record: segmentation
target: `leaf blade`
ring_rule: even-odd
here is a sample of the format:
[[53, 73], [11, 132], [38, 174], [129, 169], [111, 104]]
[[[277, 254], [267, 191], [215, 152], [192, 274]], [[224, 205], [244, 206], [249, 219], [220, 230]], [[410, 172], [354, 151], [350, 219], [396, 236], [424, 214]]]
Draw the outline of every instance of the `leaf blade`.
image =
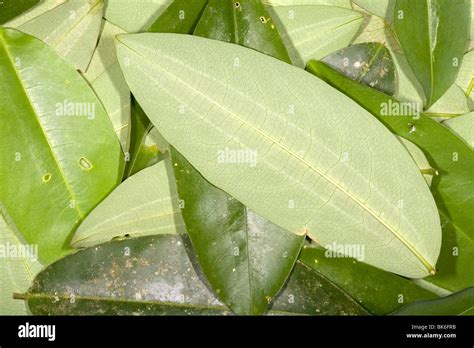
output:
[[[134, 64], [122, 67], [129, 85], [144, 109], [166, 139], [178, 149], [212, 183], [228, 192], [250, 208], [280, 226], [298, 234], [308, 232], [311, 237], [330, 244], [333, 240], [334, 222], [338, 227], [350, 222], [346, 221], [331, 221], [331, 227], [314, 226], [309, 222], [317, 220], [322, 211], [321, 191], [317, 194], [301, 182], [294, 181], [304, 192], [289, 190], [283, 186], [275, 192], [278, 182], [288, 182], [289, 178], [282, 172], [268, 169], [275, 165], [279, 168], [288, 161], [296, 167], [301, 165], [313, 173], [312, 178], [317, 180], [319, 176], [338, 192], [336, 199], [348, 196], [353, 205], [372, 218], [377, 215], [349, 190], [339, 185], [332, 176], [327, 176], [319, 166], [304, 158], [297, 152], [307, 148], [310, 135], [299, 130], [323, 127], [313, 118], [305, 117], [305, 106], [301, 103], [294, 105], [294, 96], [291, 92], [279, 91], [274, 94], [265, 94], [266, 102], [273, 106], [272, 120], [280, 123], [288, 120], [287, 108], [293, 104], [301, 118], [297, 121], [296, 143], [278, 144], [270, 127], [264, 131], [255, 126], [255, 120], [244, 119], [250, 115], [234, 109], [235, 101], [240, 100], [243, 106], [263, 108], [250, 96], [261, 94], [276, 68], [285, 85], [299, 81], [307, 85], [298, 99], [313, 103], [316, 110], [324, 103], [317, 103], [321, 98], [325, 100], [331, 99], [351, 110], [351, 135], [354, 127], [361, 127], [380, 136], [379, 140], [392, 145], [394, 157], [401, 157], [390, 171], [396, 172], [400, 170], [400, 163], [406, 163], [404, 178], [412, 181], [422, 200], [413, 206], [414, 212], [422, 205], [429, 212], [430, 236], [435, 242], [421, 247], [423, 251], [419, 252], [409, 247], [410, 242], [403, 241], [404, 236], [399, 235], [394, 250], [413, 263], [409, 273], [414, 277], [425, 275], [432, 271], [439, 248], [439, 221], [434, 203], [423, 179], [412, 161], [406, 161], [407, 153], [392, 135], [354, 104], [319, 81], [310, 77], [303, 71], [239, 46], [193, 37], [186, 37], [169, 34], [138, 34], [133, 36], [120, 36], [117, 48], [121, 63], [127, 58]], [[219, 109], [230, 117], [224, 129], [209, 127], [200, 127], [199, 138], [215, 139], [212, 144], [207, 144], [205, 148], [189, 142], [190, 136], [197, 133], [178, 115], [179, 105], [191, 105], [187, 98], [200, 98], [204, 104], [222, 105], [222, 85], [237, 84], [233, 86], [232, 99], [224, 99], [227, 104]], [[225, 148], [225, 143], [240, 148], [257, 149], [264, 153], [274, 144], [277, 152], [260, 166], [222, 166], [217, 163], [216, 154]], [[186, 68], [186, 73], [209, 78], [208, 71], [214, 71], [217, 90], [213, 90], [211, 95], [204, 94], [195, 87], [184, 82], [182, 72], [172, 72], [177, 62], [180, 68]], [[156, 84], [153, 79], [159, 80], [170, 89], [167, 93], [169, 102], [162, 110], [148, 104], [145, 97]], [[234, 131], [243, 126], [257, 135], [255, 139], [228, 143]], [[207, 114], [207, 120], [200, 113], [195, 120], [203, 126], [209, 123], [218, 122], [223, 113]], [[372, 248], [362, 235], [355, 232], [348, 241], [342, 237], [338, 242], [351, 244], [358, 242], [366, 244], [366, 251]], [[394, 228], [375, 217], [375, 224], [382, 231], [378, 238], [393, 233]], [[367, 262], [394, 270], [388, 261], [380, 260], [373, 254], [367, 257]], [[197, 51], [220, 52], [202, 60], [189, 59]], [[239, 185], [229, 181], [243, 175], [253, 184], [236, 189]], [[288, 202], [298, 197], [304, 203], [302, 209], [289, 209]], [[177, 114], [173, 121], [160, 119], [160, 115], [172, 112]], [[151, 55], [156, 59], [158, 53], [162, 59], [159, 67], [150, 65]], [[184, 87], [188, 92], [181, 102], [173, 91], [180, 89], [180, 98]], [[340, 126], [333, 123], [332, 127], [324, 128], [328, 135]], [[236, 68], [246, 66], [236, 75], [230, 73]], [[255, 189], [265, 191], [265, 195], [255, 196]], [[372, 168], [372, 182], [377, 174], [378, 168]], [[316, 200], [312, 203], [306, 201], [309, 193]], [[247, 79], [235, 81], [236, 77], [243, 74]], [[237, 67], [233, 66], [236, 55], [240, 62]], [[269, 79], [254, 80], [263, 74]], [[374, 144], [369, 149], [376, 149], [381, 146]], [[139, 66], [147, 67], [146, 75]], [[360, 162], [354, 158], [349, 165]], [[400, 189], [406, 189], [406, 179]], [[413, 204], [407, 197], [405, 204]], [[400, 180], [396, 175], [389, 180]], [[335, 197], [325, 192], [327, 198]], [[154, 74], [150, 75], [150, 69], [155, 70]], [[188, 116], [196, 114], [194, 109]], [[194, 53], [186, 56], [185, 51]], [[395, 271], [405, 273], [401, 268]], [[348, 114], [346, 109], [340, 114]], [[285, 115], [282, 119], [275, 115]], [[384, 172], [384, 182], [388, 178]], [[192, 81], [187, 75], [186, 81]], [[333, 214], [328, 211], [325, 216]], [[226, 75], [226, 79], [218, 80]], [[268, 176], [271, 172], [272, 181]]]

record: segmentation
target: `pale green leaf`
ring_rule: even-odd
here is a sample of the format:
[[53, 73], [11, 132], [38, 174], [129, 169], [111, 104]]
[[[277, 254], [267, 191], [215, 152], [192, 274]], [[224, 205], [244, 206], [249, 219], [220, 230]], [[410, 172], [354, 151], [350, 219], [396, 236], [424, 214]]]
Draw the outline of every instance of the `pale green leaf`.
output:
[[426, 157], [420, 148], [414, 144], [410, 141], [402, 137], [397, 136], [398, 140], [402, 143], [416, 164], [423, 175], [428, 185], [430, 186], [434, 175], [436, 175], [436, 170], [432, 168]]
[[36, 275], [43, 267], [36, 254], [35, 245], [28, 245], [21, 239], [21, 235], [15, 229], [12, 222], [8, 218], [0, 202], [0, 300], [0, 315], [26, 315], [28, 312], [25, 302], [13, 300], [13, 294], [27, 291]]
[[395, 0], [352, 0], [352, 3], [358, 6], [363, 9], [367, 13], [375, 15], [381, 18], [385, 18], [386, 20], [391, 21], [395, 4]]
[[120, 141], [124, 153], [128, 152], [129, 148], [130, 134], [130, 122], [131, 104], [130, 92], [120, 69], [115, 52], [114, 41], [116, 35], [124, 33], [123, 30], [106, 21], [105, 22], [99, 43], [94, 53], [89, 67], [84, 75], [101, 101], [113, 125], [115, 131]]
[[184, 225], [178, 205], [176, 189], [173, 183], [169, 181], [172, 176], [169, 159], [143, 170], [127, 179], [119, 186], [102, 202], [94, 209], [79, 227], [71, 242], [74, 247], [86, 247], [109, 241], [116, 237], [134, 237], [158, 234], [174, 234], [184, 229]]
[[95, 48], [100, 31], [103, 12], [103, 0], [77, 0], [75, 1], [69, 1], [54, 8], [32, 19], [18, 27], [19, 30], [32, 35], [40, 39], [55, 49], [63, 58], [77, 69], [81, 71], [86, 71]]
[[365, 262], [387, 270], [414, 278], [426, 276], [433, 271], [439, 251], [441, 234], [437, 209], [424, 179], [404, 148], [389, 131], [370, 114], [348, 98], [306, 72], [262, 54], [236, 45], [195, 37], [172, 34], [119, 35], [117, 48], [119, 60], [126, 79], [135, 97], [163, 136], [211, 183], [227, 192], [254, 211], [283, 228], [298, 234], [305, 233], [322, 244], [361, 244], [365, 246]]
[[3, 24], [2, 26], [15, 28], [18, 27], [34, 18], [38, 17], [44, 13], [53, 9], [60, 5], [65, 3], [68, 0], [42, 0], [40, 3], [24, 13], [22, 15], [15, 18], [8, 22]]
[[150, 26], [172, 2], [172, 0], [105, 0], [106, 4], [105, 11], [105, 19], [106, 19], [117, 26], [130, 33], [144, 31], [150, 27]]
[[474, 112], [471, 112], [464, 115], [449, 119], [442, 123], [449, 128], [460, 137], [474, 149]]
[[294, 65], [304, 67], [307, 61], [311, 59], [319, 59], [348, 45], [356, 34], [363, 20], [363, 15], [355, 11], [343, 8], [327, 6], [280, 6], [270, 7], [269, 11], [279, 31]]
[[470, 110], [474, 110], [474, 49], [464, 55], [462, 64], [459, 71], [456, 81], [456, 84], [460, 86], [466, 95], [469, 99], [469, 104]]
[[307, 5], [319, 5], [336, 6], [346, 8], [351, 8], [351, 4], [350, 0], [261, 0], [265, 5], [276, 6], [284, 6]]
[[468, 99], [465, 93], [457, 84], [453, 84], [442, 97], [424, 113], [432, 117], [443, 118], [459, 116], [469, 112]]

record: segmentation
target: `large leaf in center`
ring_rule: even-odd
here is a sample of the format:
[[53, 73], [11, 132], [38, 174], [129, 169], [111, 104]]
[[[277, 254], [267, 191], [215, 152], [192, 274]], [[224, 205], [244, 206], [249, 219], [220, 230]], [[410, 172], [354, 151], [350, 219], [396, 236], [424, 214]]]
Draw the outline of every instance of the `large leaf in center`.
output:
[[151, 34], [119, 35], [117, 48], [119, 60], [131, 90], [151, 120], [169, 142], [176, 147], [207, 180], [230, 194], [254, 211], [283, 228], [298, 234], [306, 234], [323, 245], [362, 245], [365, 251], [364, 261], [383, 269], [411, 277], [422, 277], [432, 273], [439, 253], [441, 236], [438, 214], [432, 197], [418, 169], [397, 139], [365, 110], [339, 92], [302, 70], [262, 54], [236, 45], [195, 37], [171, 34]]

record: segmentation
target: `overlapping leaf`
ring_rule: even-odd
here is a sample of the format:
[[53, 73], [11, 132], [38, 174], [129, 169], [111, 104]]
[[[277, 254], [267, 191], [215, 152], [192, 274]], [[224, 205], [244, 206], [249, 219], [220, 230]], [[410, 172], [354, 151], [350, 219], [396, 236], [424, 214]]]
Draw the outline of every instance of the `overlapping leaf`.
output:
[[[399, 142], [369, 114], [344, 96], [300, 69], [239, 46], [195, 37], [166, 34], [138, 34], [120, 36], [117, 48], [120, 62], [129, 86], [149, 117], [168, 141], [178, 149], [210, 182], [223, 189], [263, 217], [294, 233], [307, 234], [324, 245], [336, 242], [342, 244], [364, 244], [367, 250], [366, 261], [384, 269], [413, 277], [421, 277], [433, 272], [440, 245], [440, 231], [436, 208], [428, 188], [415, 165]], [[228, 151], [244, 151], [244, 159], [227, 158]], [[154, 103], [149, 95], [160, 95], [161, 104]], [[249, 158], [254, 155], [258, 165], [252, 166]], [[206, 52], [205, 59], [196, 52]], [[179, 110], [187, 110], [184, 118]], [[274, 79], [277, 75], [279, 83], [275, 86]], [[223, 151], [224, 160], [217, 157]]]
[[[432, 166], [440, 173], [434, 178], [431, 189], [441, 214], [441, 223], [443, 227], [443, 243], [437, 268], [439, 273], [435, 276], [427, 278], [428, 281], [451, 291], [461, 290], [474, 284], [474, 278], [470, 271], [474, 266], [474, 260], [472, 256], [474, 251], [474, 216], [464, 213], [474, 209], [473, 180], [472, 171], [474, 167], [474, 154], [468, 145], [442, 125], [426, 116], [410, 109], [410, 107], [382, 93], [359, 84], [343, 76], [323, 63], [311, 62], [309, 66], [309, 70], [332, 85], [345, 93], [363, 106], [395, 133], [411, 141], [423, 150]], [[385, 105], [391, 112], [383, 114], [382, 109]], [[402, 111], [397, 114], [390, 113], [397, 110]]]
[[0, 130], [0, 147], [2, 154], [0, 177], [0, 195], [6, 210], [26, 241], [39, 246], [40, 256], [48, 263], [62, 256], [68, 248], [67, 243], [71, 233], [89, 211], [112, 190], [121, 178], [122, 155], [110, 122], [100, 102], [81, 76], [49, 47], [38, 39], [11, 29], [0, 29], [0, 66], [2, 78], [0, 82], [0, 97], [2, 126]]
[[103, 0], [78, 0], [76, 1], [68, 1], [27, 21], [16, 27], [18, 29], [24, 32], [32, 35], [40, 39], [55, 49], [57, 53], [78, 70], [85, 72], [92, 57], [98, 38], [101, 26], [103, 11]]
[[463, 56], [469, 33], [470, 17], [470, 0], [422, 0], [418, 1], [404, 0], [397, 0], [394, 15], [394, 27], [408, 61], [424, 90], [428, 107], [434, 104], [449, 88], [455, 81]]
[[303, 5], [301, 6], [278, 6], [270, 7], [269, 11], [282, 37], [284, 43], [290, 55], [291, 60], [296, 66], [304, 67], [306, 62], [310, 59], [319, 59], [348, 45], [357, 33], [363, 21], [363, 15], [358, 12], [351, 10], [334, 6], [321, 6]]
[[[227, 315], [231, 312], [212, 294], [201, 280], [203, 275], [194, 269], [195, 265], [188, 257], [182, 241], [177, 235], [158, 235], [111, 242], [83, 250], [52, 265], [38, 275], [28, 293], [16, 296], [26, 298], [33, 314], [40, 315], [215, 315]], [[353, 315], [368, 314], [365, 309], [334, 284], [302, 264], [297, 264], [286, 288], [273, 303], [273, 308], [268, 314], [287, 315]]]
[[169, 160], [161, 162], [134, 175], [126, 180], [120, 185], [102, 202], [93, 210], [79, 227], [72, 240], [72, 247], [87, 247], [96, 245], [116, 238], [137, 237], [156, 234], [173, 234], [184, 231], [184, 224], [182, 220], [175, 187]]

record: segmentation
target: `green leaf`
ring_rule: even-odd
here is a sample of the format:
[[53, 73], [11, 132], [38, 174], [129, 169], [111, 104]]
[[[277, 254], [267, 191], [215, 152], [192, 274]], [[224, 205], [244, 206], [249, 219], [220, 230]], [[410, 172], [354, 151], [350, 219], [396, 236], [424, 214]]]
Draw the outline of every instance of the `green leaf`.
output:
[[420, 148], [411, 142], [402, 137], [398, 136], [397, 135], [397, 139], [402, 143], [409, 153], [413, 159], [415, 163], [420, 170], [429, 186], [431, 185], [434, 175], [438, 175], [437, 171], [432, 167], [424, 154]]
[[[463, 60], [458, 76], [456, 80], [456, 84], [460, 86], [465, 93], [469, 100], [469, 104], [470, 110], [474, 110], [474, 50], [465, 54]], [[474, 24], [474, 19], [472, 21]]]
[[427, 108], [434, 104], [449, 88], [455, 81], [462, 60], [469, 31], [470, 17], [470, 5], [469, 0], [422, 0], [418, 1], [406, 0], [397, 0], [394, 15], [394, 26], [399, 40], [412, 69], [423, 88], [427, 101]]
[[68, 0], [49, 0], [47, 1], [41, 1], [40, 3], [23, 13], [19, 16], [3, 24], [3, 26], [7, 27], [16, 28], [32, 19], [37, 17], [48, 11], [49, 11], [66, 2]]
[[[169, 147], [166, 141], [150, 121], [138, 103], [133, 98], [131, 138], [130, 160], [127, 166], [125, 177], [132, 175], [137, 172], [156, 163], [162, 159], [163, 153], [167, 151]], [[170, 32], [186, 34], [191, 34], [208, 0], [197, 0], [193, 1], [183, 0], [175, 0], [158, 18], [147, 30], [149, 32]]]
[[[423, 90], [410, 67], [392, 28], [389, 24], [388, 19], [373, 15], [368, 18], [368, 21], [365, 26], [353, 41], [353, 44], [372, 42], [382, 43], [386, 46], [390, 53], [395, 66], [396, 88], [395, 98], [402, 101], [406, 101], [415, 102], [424, 105], [425, 101]], [[355, 9], [364, 10], [354, 5]]]
[[381, 91], [390, 95], [395, 94], [395, 68], [389, 51], [383, 44], [377, 43], [364, 43], [354, 45], [344, 48], [325, 57], [322, 61], [336, 70], [353, 80]]
[[291, 64], [287, 51], [269, 13], [262, 4], [260, 0], [251, 0], [237, 2], [233, 0], [210, 0], [194, 32], [194, 35], [222, 41], [234, 43], [250, 48], [254, 49], [260, 52], [277, 58]]
[[304, 67], [307, 61], [311, 59], [319, 59], [348, 45], [357, 33], [363, 21], [363, 15], [358, 12], [343, 8], [328, 6], [309, 6], [277, 6], [269, 8], [270, 15], [274, 20], [277, 28], [290, 55], [291, 60], [296, 66]]
[[101, 101], [110, 119], [122, 147], [122, 151], [126, 154], [129, 150], [130, 142], [131, 103], [130, 92], [118, 63], [114, 45], [115, 36], [125, 32], [107, 21], [105, 21], [100, 39], [89, 66], [84, 76], [87, 80]]
[[351, 4], [350, 0], [261, 0], [265, 5], [276, 6], [284, 6], [307, 5], [320, 5], [335, 6], [347, 8], [351, 9]]
[[474, 150], [474, 111], [461, 116], [446, 120], [443, 124], [449, 128], [460, 137]]
[[381, 270], [358, 261], [352, 258], [342, 258], [336, 254], [337, 248], [332, 252], [318, 248], [305, 246], [300, 257], [300, 261], [315, 272], [348, 293], [350, 296], [372, 314], [383, 315], [398, 309], [405, 304], [421, 299], [427, 299], [438, 298], [435, 294], [419, 286], [412, 281], [396, 275]]
[[416, 302], [406, 306], [391, 315], [415, 315], [430, 316], [437, 315], [435, 316], [450, 315], [448, 316], [457, 315], [474, 315], [474, 288], [469, 288], [459, 292], [439, 299], [422, 301]]
[[127, 32], [133, 33], [143, 31], [150, 27], [153, 22], [159, 17], [172, 2], [174, 0], [155, 0], [151, 1], [135, 0], [105, 0], [105, 19]]
[[[80, 251], [53, 264], [38, 275], [28, 293], [15, 296], [27, 299], [30, 310], [36, 315], [225, 315], [231, 313], [223, 304], [219, 302], [202, 281], [202, 277], [193, 258], [191, 263], [181, 238], [175, 235], [157, 235], [118, 241], [114, 241]], [[330, 315], [351, 314], [368, 314], [365, 310], [340, 289], [303, 265], [297, 264], [286, 287], [275, 301], [274, 308], [269, 314], [326, 314]]]
[[195, 0], [191, 1], [187, 0], [174, 0], [169, 6], [152, 25], [148, 28], [147, 32], [158, 32], [181, 33], [185, 34], [192, 33], [208, 1], [209, 0]]
[[[252, 50], [235, 45], [191, 36], [168, 34], [119, 35], [117, 48], [120, 63], [129, 86], [151, 120], [169, 142], [210, 182], [233, 196], [249, 208], [279, 226], [299, 235], [306, 234], [324, 244], [365, 244], [367, 263], [410, 277], [423, 277], [433, 272], [440, 246], [440, 229], [436, 206], [423, 178], [403, 146], [373, 117], [346, 97], [304, 71]], [[399, 200], [404, 201], [404, 209], [399, 208]], [[206, 59], [195, 52], [206, 52]], [[159, 97], [160, 103], [153, 102]]]
[[87, 247], [96, 245], [117, 238], [137, 237], [155, 234], [173, 234], [184, 231], [184, 225], [178, 205], [176, 187], [169, 182], [173, 178], [169, 160], [161, 162], [134, 175], [126, 180], [120, 185], [92, 211], [78, 228], [72, 240], [72, 247]]
[[[441, 124], [420, 113], [410, 109], [411, 104], [402, 103], [382, 93], [359, 84], [343, 76], [323, 63], [312, 61], [308, 66], [308, 70], [352, 98], [371, 113], [394, 133], [407, 139], [419, 147], [425, 154], [431, 165], [438, 171], [439, 175], [434, 178], [431, 189], [441, 215], [441, 220], [443, 228], [443, 242], [438, 265], [438, 274], [425, 280], [452, 291], [458, 291], [470, 286], [474, 285], [474, 276], [471, 271], [474, 267], [474, 216], [465, 212], [474, 210], [474, 198], [472, 180], [472, 168], [474, 168], [474, 154], [468, 145]], [[397, 109], [402, 112], [393, 114]]]
[[375, 15], [381, 18], [385, 18], [391, 22], [393, 16], [393, 12], [395, 5], [396, 0], [352, 0], [352, 3], [358, 6], [368, 13]]
[[[207, 182], [176, 150], [172, 148], [171, 153], [173, 160], [179, 195], [184, 205], [183, 216], [190, 237], [208, 281], [221, 300], [236, 313], [245, 315], [262, 314], [284, 284], [297, 258], [304, 241], [304, 236], [297, 236], [279, 228], [250, 210], [231, 196]], [[267, 12], [259, 0], [240, 2], [210, 0], [193, 34], [244, 45], [289, 62], [288, 54]], [[219, 258], [222, 262], [215, 263], [215, 257]]]
[[234, 198], [207, 182], [173, 147], [171, 153], [179, 196], [183, 203], [182, 213], [190, 237], [204, 274], [215, 292], [222, 301], [237, 314], [248, 315], [264, 313], [271, 299], [275, 297], [285, 282], [295, 263], [305, 239], [303, 235], [298, 236], [280, 228], [256, 214]]
[[39, 3], [39, 0], [3, 0], [0, 4], [0, 25], [18, 16], [22, 13], [33, 7]]
[[0, 173], [0, 196], [8, 213], [28, 244], [38, 244], [41, 259], [48, 263], [62, 256], [68, 249], [68, 239], [71, 233], [88, 212], [109, 193], [121, 179], [122, 157], [120, 147], [107, 116], [96, 96], [78, 72], [65, 62], [47, 45], [35, 38], [12, 29], [0, 29], [0, 72], [2, 76], [0, 97], [2, 126], [0, 130], [0, 147], [2, 154], [2, 169]]
[[136, 100], [133, 100], [132, 107], [132, 118], [131, 137], [130, 160], [127, 164], [125, 174], [125, 178], [129, 177], [145, 168], [149, 167], [158, 162], [164, 158], [164, 153], [168, 150], [169, 146], [166, 141], [159, 132], [151, 123]]
[[89, 64], [93, 54], [101, 28], [103, 11], [103, 0], [77, 0], [75, 1], [69, 1], [54, 8], [18, 26], [17, 29], [34, 36], [40, 39], [55, 49], [57, 53], [78, 70], [85, 72]]
[[24, 303], [13, 300], [13, 294], [27, 291], [36, 275], [43, 267], [39, 260], [34, 246], [25, 244], [21, 238], [21, 234], [15, 230], [13, 223], [7, 221], [7, 215], [0, 201], [0, 277], [2, 280], [0, 284], [0, 315], [25, 315], [29, 313]]
[[283, 315], [296, 314], [301, 314], [317, 316], [322, 315], [369, 315], [370, 313], [358, 302], [336, 284], [301, 261], [298, 261], [293, 269], [291, 274], [285, 287], [272, 304], [271, 303], [269, 314]]
[[441, 98], [436, 101], [429, 109], [425, 111], [426, 115], [440, 119], [455, 117], [469, 112], [468, 100], [463, 90], [457, 85], [453, 84]]

